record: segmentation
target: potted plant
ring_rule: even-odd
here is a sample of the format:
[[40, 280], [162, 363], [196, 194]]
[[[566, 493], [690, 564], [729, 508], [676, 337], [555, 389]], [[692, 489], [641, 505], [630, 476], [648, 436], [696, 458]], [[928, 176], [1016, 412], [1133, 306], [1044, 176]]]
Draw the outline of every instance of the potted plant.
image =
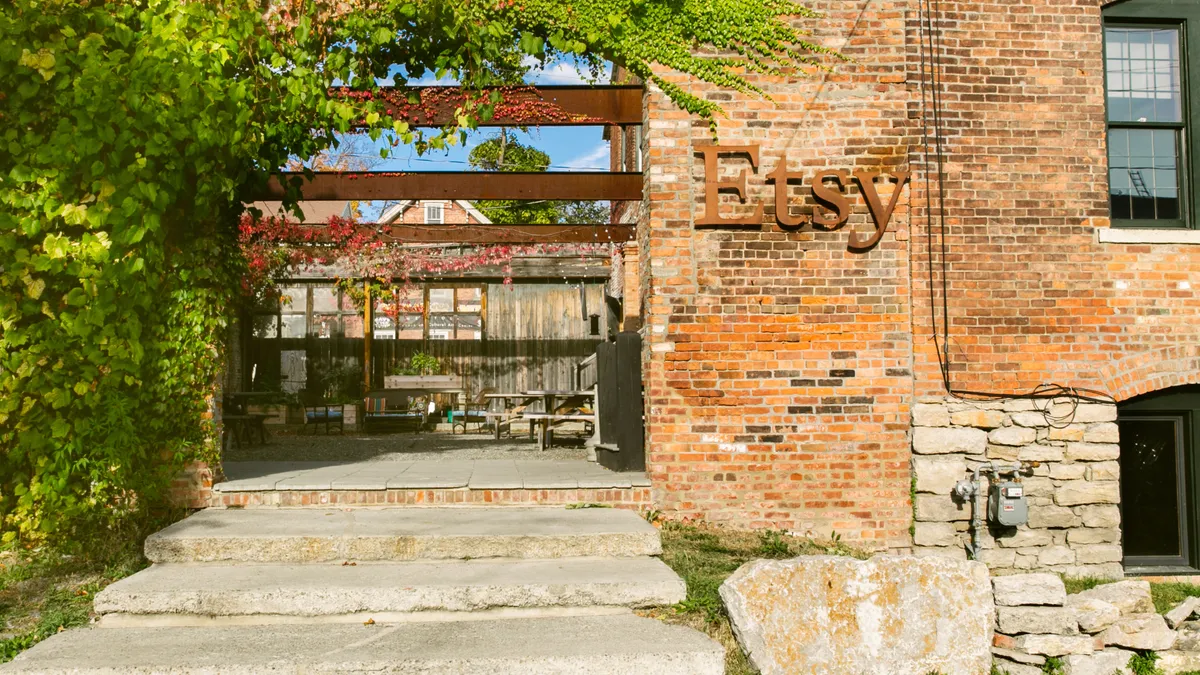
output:
[[384, 385], [386, 389], [452, 389], [460, 383], [456, 375], [440, 375], [442, 365], [439, 359], [424, 352], [415, 352], [407, 362], [401, 362], [392, 369], [392, 374], [384, 377]]
[[357, 424], [359, 407], [362, 403], [362, 371], [353, 363], [342, 362], [330, 364], [316, 369], [314, 375], [320, 388], [324, 402], [331, 407], [341, 406], [343, 423], [347, 427], [354, 428]]

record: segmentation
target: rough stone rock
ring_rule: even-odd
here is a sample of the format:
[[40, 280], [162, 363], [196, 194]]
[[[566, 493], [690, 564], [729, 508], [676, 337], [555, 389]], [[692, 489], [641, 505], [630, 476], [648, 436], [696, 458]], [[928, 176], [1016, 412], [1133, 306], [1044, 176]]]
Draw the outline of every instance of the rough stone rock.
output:
[[1119, 480], [1120, 476], [1120, 465], [1118, 461], [1105, 461], [1101, 462], [1096, 462], [1088, 465], [1091, 471], [1091, 480]]
[[917, 546], [953, 546], [959, 543], [953, 523], [943, 522], [917, 522], [914, 527], [913, 542]]
[[992, 584], [996, 605], [1009, 607], [1020, 606], [1062, 606], [1066, 598], [1065, 586], [1061, 578], [1055, 574], [1045, 573], [1035, 573], [992, 578]]
[[1018, 453], [1018, 459], [1022, 461], [1031, 462], [1061, 462], [1064, 458], [1064, 449], [1061, 447], [1037, 444], [1032, 444], [1021, 447]]
[[1076, 546], [1076, 552], [1077, 562], [1081, 564], [1096, 564], [1118, 562], [1122, 560], [1123, 555], [1121, 546], [1117, 544], [1093, 544], [1095, 545]]
[[994, 410], [966, 410], [954, 412], [950, 416], [950, 420], [952, 424], [960, 426], [965, 426], [989, 429], [1000, 427], [1004, 422], [1006, 417], [1003, 412]]
[[912, 412], [913, 425], [921, 427], [944, 427], [950, 425], [950, 415], [947, 409], [944, 405], [936, 404], [918, 403], [914, 405]]
[[987, 450], [988, 433], [982, 430], [971, 428], [933, 428], [919, 427], [914, 429], [913, 442], [913, 452], [917, 454], [944, 454], [959, 453], [975, 455], [982, 454]]
[[1014, 446], [1023, 446], [1031, 444], [1036, 441], [1037, 435], [1035, 430], [1025, 427], [1013, 426], [1011, 427], [1004, 427], [992, 430], [988, 435], [988, 442], [995, 445]]
[[1114, 645], [1141, 651], [1149, 650], [1164, 651], [1174, 646], [1176, 635], [1167, 625], [1162, 616], [1153, 613], [1125, 615], [1113, 625], [1098, 635], [1105, 645]]
[[1119, 443], [1119, 429], [1117, 424], [1110, 422], [1091, 425], [1087, 427], [1084, 436], [1084, 441], [1091, 443], [1107, 443], [1114, 444]]
[[803, 673], [903, 675], [936, 671], [946, 675], [973, 675], [986, 672], [990, 666], [993, 604], [988, 572], [985, 564], [944, 558], [879, 555], [864, 562], [847, 557], [813, 556], [780, 561], [760, 560], [745, 564], [723, 583], [719, 592], [728, 610], [736, 636], [753, 664], [765, 675]]
[[1036, 507], [1031, 507], [1029, 511], [1029, 526], [1035, 528], [1065, 528], [1076, 527], [1081, 523], [1081, 519], [1070, 508], [1051, 505]]
[[1049, 531], [1018, 528], [1010, 534], [996, 538], [996, 542], [1001, 546], [1007, 548], [1039, 548], [1053, 545], [1053, 537]]
[[998, 607], [996, 625], [999, 632], [1008, 635], [1014, 635], [1030, 633], [1043, 634], [1077, 635], [1079, 631], [1077, 618], [1072, 610], [1062, 607], [1048, 607], [1017, 606], [1013, 607]]
[[1029, 634], [1020, 636], [1015, 639], [1016, 649], [1029, 653], [1055, 657], [1059, 657], [1071, 654], [1090, 654], [1099, 647], [1096, 637], [1084, 635], [1066, 636], [1050, 634]]
[[1068, 655], [1063, 658], [1064, 670], [1065, 675], [1126, 675], [1130, 673], [1127, 667], [1129, 661], [1134, 652], [1112, 648], [1085, 655]]
[[1041, 667], [1046, 661], [1046, 657], [1039, 655], [1028, 654], [1012, 649], [1008, 649], [1000, 647], [993, 647], [992, 652], [994, 657], [1001, 658], [1023, 664]]
[[1014, 424], [1024, 427], [1035, 428], [1041, 428], [1050, 426], [1045, 414], [1035, 411], [1023, 411], [1011, 414], [1011, 419]]
[[1074, 550], [1066, 546], [1058, 545], [1060, 546], [1051, 546], [1042, 548], [1037, 551], [1038, 565], [1041, 567], [1046, 567], [1062, 565], [1068, 565], [1076, 562], [1076, 554]]
[[1099, 528], [1120, 528], [1120, 510], [1118, 506], [1112, 505], [1095, 505], [1093, 506], [1082, 506], [1077, 511], [1081, 517], [1085, 526]]
[[1186, 597], [1186, 599], [1164, 614], [1164, 618], [1167, 624], [1170, 628], [1175, 629], [1189, 619], [1200, 605], [1200, 597]]
[[1054, 491], [1055, 503], [1064, 506], [1095, 504], [1119, 504], [1120, 498], [1119, 481], [1067, 481]]
[[1066, 458], [1075, 461], [1093, 461], [1116, 460], [1120, 455], [1120, 444], [1107, 444], [1080, 442], [1067, 443]]
[[[1109, 404], [1081, 404], [1074, 410], [1074, 415], [1073, 422], [1079, 423], [1115, 422], [1117, 418], [1117, 406]], [[1063, 411], [1053, 411], [1060, 414]]]
[[913, 467], [916, 478], [916, 488], [918, 492], [949, 495], [957, 482], [968, 477], [965, 459], [961, 457], [924, 457], [918, 456], [913, 458]]
[[1013, 412], [1034, 411], [1038, 409], [1033, 399], [1007, 399], [1002, 404], [1002, 410], [1009, 412]]
[[1049, 474], [1051, 478], [1058, 480], [1077, 480], [1084, 479], [1089, 465], [1085, 464], [1068, 464], [1056, 463], [1049, 466]]
[[957, 503], [950, 495], [917, 494], [915, 502], [915, 516], [917, 521], [943, 522], [962, 521], [969, 521], [971, 514], [970, 505]]
[[1099, 599], [1114, 605], [1120, 612], [1122, 616], [1152, 613], [1155, 611], [1151, 596], [1150, 585], [1148, 581], [1140, 580], [1127, 580], [1108, 584], [1104, 584], [1077, 594], [1078, 599]]
[[1056, 441], [1082, 441], [1086, 433], [1086, 426], [1081, 424], [1073, 424], [1062, 428], [1050, 427], [1048, 434], [1049, 440]]
[[1073, 546], [1090, 544], [1113, 543], [1120, 541], [1120, 531], [1116, 529], [1092, 528], [1080, 528], [1069, 530], [1067, 536], [1068, 543]]
[[993, 661], [996, 667], [996, 671], [1005, 675], [1044, 675], [1044, 671], [1042, 667], [1027, 664], [1004, 658], [998, 658]]
[[1172, 675], [1200, 671], [1200, 652], [1194, 652], [1175, 650], [1171, 650], [1159, 653], [1159, 660], [1156, 665], [1165, 673]]
[[1121, 617], [1120, 610], [1114, 605], [1098, 598], [1082, 597], [1076, 594], [1067, 597], [1066, 606], [1075, 612], [1079, 627], [1083, 631], [1090, 634], [1099, 633], [1115, 623]]
[[1200, 621], [1186, 621], [1178, 625], [1177, 632], [1177, 641], [1174, 647], [1177, 651], [1200, 652]]

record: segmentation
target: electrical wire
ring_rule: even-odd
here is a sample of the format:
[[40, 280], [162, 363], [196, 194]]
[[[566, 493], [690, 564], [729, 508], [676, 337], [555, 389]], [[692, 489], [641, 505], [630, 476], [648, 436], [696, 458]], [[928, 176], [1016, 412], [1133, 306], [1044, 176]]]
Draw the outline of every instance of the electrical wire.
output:
[[[919, 45], [921, 110], [925, 173], [925, 211], [932, 335], [945, 389], [949, 395], [957, 398], [989, 401], [1023, 399], [1034, 401], [1034, 409], [1043, 414], [1051, 426], [1061, 428], [1073, 423], [1078, 406], [1082, 402], [1112, 404], [1116, 402], [1111, 395], [1097, 390], [1046, 383], [1024, 392], [1001, 392], [955, 389], [951, 375], [949, 296], [945, 209], [945, 158], [943, 104], [941, 95], [943, 42], [938, 21], [941, 14], [941, 0], [919, 0]], [[938, 310], [935, 287], [933, 200], [930, 173], [930, 113], [932, 113], [933, 151], [936, 163], [938, 220], [942, 296], [941, 301], [941, 331], [939, 343]], [[1038, 406], [1038, 401], [1046, 401], [1045, 406]]]

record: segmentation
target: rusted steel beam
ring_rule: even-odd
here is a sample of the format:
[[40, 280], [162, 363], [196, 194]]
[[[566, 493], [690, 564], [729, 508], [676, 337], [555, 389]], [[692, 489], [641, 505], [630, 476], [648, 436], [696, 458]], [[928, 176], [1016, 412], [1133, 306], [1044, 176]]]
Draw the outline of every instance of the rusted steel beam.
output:
[[[381, 232], [380, 240], [389, 244], [465, 244], [608, 243], [632, 241], [636, 236], [636, 226], [629, 224], [509, 224], [409, 225], [358, 223], [356, 227], [358, 235]], [[307, 229], [316, 236], [299, 237], [295, 244], [320, 246], [331, 243], [326, 224], [297, 224], [301, 228]]]
[[642, 173], [599, 172], [511, 173], [503, 172], [317, 172], [310, 182], [300, 173], [284, 173], [272, 178], [263, 193], [252, 196], [251, 200], [280, 200], [285, 196], [284, 182], [300, 187], [302, 199], [310, 201], [383, 200], [414, 199], [509, 200], [591, 200], [636, 201], [642, 199], [643, 179]]
[[457, 87], [440, 87], [382, 88], [376, 92], [365, 92], [334, 88], [333, 93], [359, 100], [376, 100], [386, 114], [415, 126], [442, 126], [455, 123], [455, 112], [470, 96], [479, 104], [491, 104], [490, 91], [498, 91], [501, 95], [500, 102], [494, 104], [494, 117], [488, 121], [480, 122], [480, 126], [565, 126], [588, 125], [637, 125], [642, 123], [643, 105], [643, 89], [640, 85], [585, 86], [568, 85], [564, 86], [530, 86], [504, 87], [486, 91], [482, 96], [469, 94]]
[[527, 244], [607, 243], [632, 241], [636, 236], [635, 226], [629, 225], [546, 225], [542, 224], [498, 225], [389, 226], [387, 240], [397, 243], [429, 243], [498, 244], [502, 243]]

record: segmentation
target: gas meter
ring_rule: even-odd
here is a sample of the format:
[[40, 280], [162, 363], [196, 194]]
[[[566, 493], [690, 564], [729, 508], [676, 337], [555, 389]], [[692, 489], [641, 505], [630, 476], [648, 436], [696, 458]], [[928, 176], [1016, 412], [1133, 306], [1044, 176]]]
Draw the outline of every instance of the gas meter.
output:
[[1025, 524], [1028, 519], [1028, 510], [1024, 487], [1021, 483], [1009, 481], [995, 481], [990, 484], [988, 500], [988, 519], [996, 524], [1009, 527]]

